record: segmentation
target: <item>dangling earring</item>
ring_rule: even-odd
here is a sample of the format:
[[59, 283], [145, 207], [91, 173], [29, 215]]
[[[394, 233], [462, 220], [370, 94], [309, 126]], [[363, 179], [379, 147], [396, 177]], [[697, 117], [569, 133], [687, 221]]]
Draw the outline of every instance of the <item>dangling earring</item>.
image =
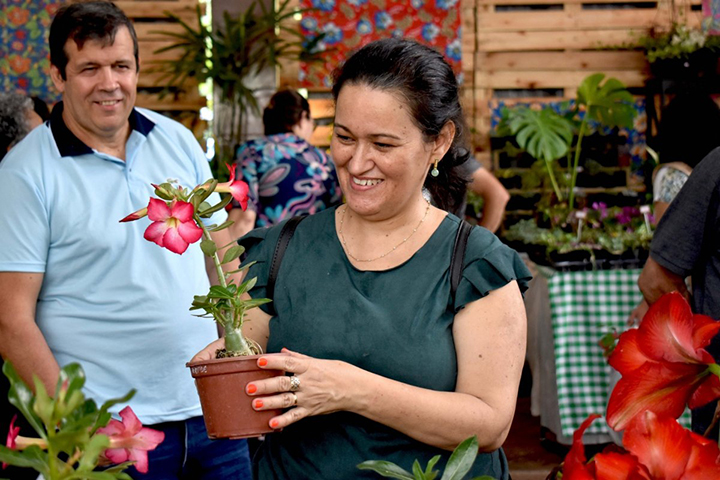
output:
[[440, 160], [438, 159], [436, 159], [434, 163], [434, 166], [430, 173], [433, 177], [437, 177], [439, 175], [438, 164]]

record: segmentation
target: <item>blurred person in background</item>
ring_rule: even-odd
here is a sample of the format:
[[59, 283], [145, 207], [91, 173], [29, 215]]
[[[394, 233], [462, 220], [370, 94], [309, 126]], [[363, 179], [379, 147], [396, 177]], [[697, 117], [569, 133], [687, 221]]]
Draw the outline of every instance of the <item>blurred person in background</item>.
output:
[[0, 93], [0, 162], [13, 146], [19, 142], [33, 129], [42, 123], [42, 119], [35, 111], [32, 99], [20, 93], [9, 92], [11, 93]]

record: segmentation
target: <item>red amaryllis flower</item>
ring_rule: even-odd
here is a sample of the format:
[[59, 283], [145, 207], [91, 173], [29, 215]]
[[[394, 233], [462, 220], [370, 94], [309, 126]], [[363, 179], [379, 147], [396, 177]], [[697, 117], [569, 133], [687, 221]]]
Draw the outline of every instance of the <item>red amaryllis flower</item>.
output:
[[144, 238], [175, 253], [183, 254], [190, 244], [199, 240], [202, 235], [202, 230], [193, 220], [194, 209], [193, 205], [185, 201], [173, 200], [169, 205], [165, 202], [158, 199], [151, 198], [148, 207], [148, 216], [153, 222], [145, 231]]
[[249, 188], [247, 183], [241, 180], [235, 180], [235, 168], [226, 163], [227, 168], [229, 169], [230, 175], [229, 181], [217, 185], [215, 191], [222, 193], [231, 193], [235, 201], [241, 205], [242, 210], [247, 210], [248, 194]]
[[649, 471], [653, 479], [674, 480], [703, 480], [720, 478], [720, 464], [718, 460], [720, 453], [717, 443], [694, 433], [684, 428], [674, 419], [668, 416], [658, 416], [650, 410], [636, 416], [630, 423], [624, 434], [623, 443]]
[[649, 480], [650, 476], [645, 468], [638, 462], [638, 458], [628, 453], [605, 451], [594, 456], [591, 462], [587, 463], [582, 441], [582, 437], [585, 431], [594, 420], [601, 416], [596, 414], [589, 416], [573, 434], [573, 443], [570, 451], [564, 460], [563, 475], [563, 480]]
[[105, 450], [104, 455], [111, 461], [118, 464], [129, 460], [135, 462], [135, 468], [140, 472], [145, 474], [148, 470], [148, 462], [147, 451], [154, 450], [164, 439], [164, 433], [159, 431], [144, 427], [129, 406], [119, 412], [123, 422], [112, 419], [106, 427], [98, 429], [97, 432], [108, 436], [110, 440], [110, 448]]
[[[20, 429], [19, 427], [15, 427], [14, 424], [17, 418], [17, 414], [13, 416], [13, 417], [10, 423], [9, 430], [8, 435], [7, 433], [6, 447], [10, 449], [15, 449], [16, 445], [16, 438], [18, 437]], [[8, 464], [6, 463], [2, 463], [2, 469], [6, 468]]]
[[683, 413], [686, 403], [691, 408], [696, 408], [720, 397], [720, 379], [711, 371], [719, 369], [712, 357], [704, 348], [720, 330], [720, 323], [704, 315], [693, 315], [687, 302], [677, 291], [665, 295], [650, 307], [639, 328], [622, 334], [608, 363], [623, 375], [612, 393], [608, 403], [607, 420], [609, 426], [618, 431], [624, 429], [633, 417], [647, 410], [677, 418]]

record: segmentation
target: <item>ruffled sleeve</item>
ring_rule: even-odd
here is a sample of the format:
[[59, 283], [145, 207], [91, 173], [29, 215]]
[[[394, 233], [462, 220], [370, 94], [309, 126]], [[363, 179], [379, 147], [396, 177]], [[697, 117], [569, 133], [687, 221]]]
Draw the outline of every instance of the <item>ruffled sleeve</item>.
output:
[[[279, 237], [280, 229], [284, 223], [268, 228], [256, 228], [245, 235], [238, 240], [238, 244], [242, 245], [246, 250], [243, 256], [242, 265], [255, 262], [249, 269], [247, 278], [257, 277], [257, 282], [253, 288], [249, 293], [252, 298], [267, 298], [267, 287], [271, 256], [274, 252], [274, 248]], [[259, 307], [267, 313], [271, 313], [268, 304]]]
[[491, 291], [502, 287], [515, 279], [523, 295], [527, 288], [532, 276], [517, 252], [504, 244], [490, 232], [482, 228], [474, 228], [469, 238], [465, 258], [463, 273], [456, 292], [454, 308], [458, 311], [471, 302], [485, 296]]

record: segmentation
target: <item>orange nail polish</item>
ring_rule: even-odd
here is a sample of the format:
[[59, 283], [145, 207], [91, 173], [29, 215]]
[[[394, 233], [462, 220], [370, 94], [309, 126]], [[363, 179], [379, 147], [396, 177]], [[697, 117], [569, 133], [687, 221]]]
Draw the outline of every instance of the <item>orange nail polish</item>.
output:
[[253, 384], [248, 384], [247, 387], [247, 391], [249, 394], [253, 394], [257, 391], [257, 387]]
[[260, 358], [258, 361], [258, 365], [262, 367], [266, 366], [267, 364], [267, 359], [263, 358]]
[[257, 408], [262, 408], [263, 406], [263, 401], [259, 399], [258, 398], [255, 402], [254, 407]]
[[270, 422], [270, 426], [273, 428], [277, 428], [279, 425], [279, 421], [275, 419]]

